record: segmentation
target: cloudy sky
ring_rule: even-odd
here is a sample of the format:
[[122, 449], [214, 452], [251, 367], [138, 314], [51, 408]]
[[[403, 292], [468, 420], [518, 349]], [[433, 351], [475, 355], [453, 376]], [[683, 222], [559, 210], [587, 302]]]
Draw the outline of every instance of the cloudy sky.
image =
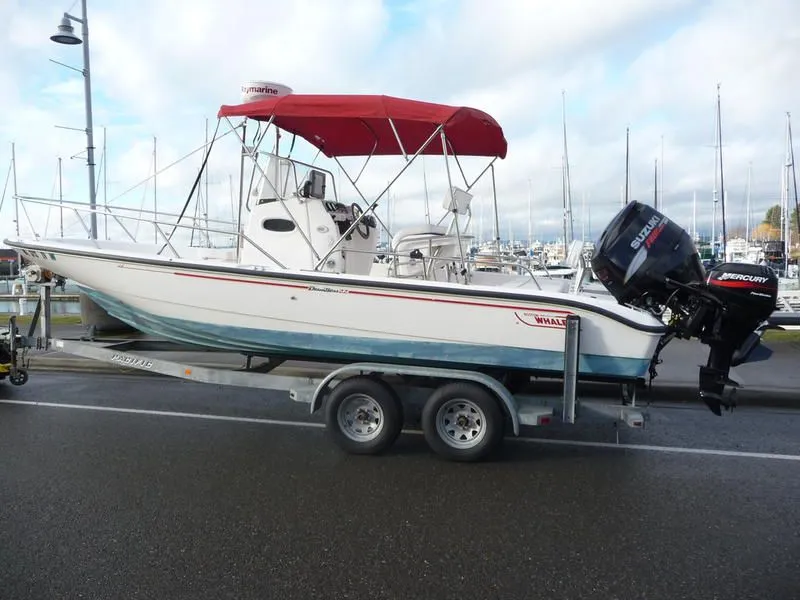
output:
[[[379, 93], [474, 107], [490, 112], [504, 128], [510, 151], [496, 170], [503, 237], [527, 238], [529, 198], [532, 194], [533, 236], [555, 239], [561, 228], [562, 89], [565, 93], [575, 233], [595, 238], [619, 206], [625, 166], [625, 128], [631, 128], [631, 197], [652, 202], [654, 160], [663, 158], [663, 206], [666, 213], [689, 229], [695, 193], [698, 228], [709, 230], [715, 169], [714, 156], [716, 85], [721, 82], [724, 169], [729, 228], [744, 226], [748, 165], [752, 164], [752, 207], [757, 219], [780, 198], [787, 110], [800, 113], [800, 4], [795, 0], [603, 0], [495, 0], [292, 0], [140, 0], [89, 1], [97, 163], [101, 160], [103, 126], [108, 136], [107, 199], [121, 205], [153, 207], [152, 185], [125, 191], [152, 174], [154, 135], [161, 168], [203, 144], [206, 117], [213, 131], [219, 104], [239, 102], [241, 83], [253, 79], [279, 81], [302, 93]], [[52, 198], [56, 193], [57, 157], [62, 157], [64, 199], [84, 202], [87, 192], [83, 134], [54, 126], [84, 127], [82, 76], [48, 60], [81, 66], [81, 47], [60, 46], [48, 40], [64, 11], [81, 14], [77, 0], [0, 0], [0, 184], [4, 183], [11, 158], [11, 142], [16, 142], [18, 193]], [[158, 177], [159, 208], [179, 211], [201, 159], [196, 155]], [[213, 215], [230, 216], [230, 175], [237, 177], [232, 146], [227, 157], [212, 156], [210, 190]], [[420, 170], [409, 172], [394, 189], [394, 222], [418, 221], [424, 192]], [[431, 202], [438, 207], [445, 188], [441, 161], [428, 160], [425, 166]], [[397, 163], [382, 161], [363, 179], [367, 192], [377, 192]], [[0, 239], [15, 232], [11, 183], [0, 216]], [[32, 214], [38, 233], [58, 234], [57, 215]], [[488, 231], [489, 188], [478, 186], [475, 200], [476, 214], [484, 211]], [[68, 234], [80, 233], [76, 222], [66, 216]], [[19, 220], [23, 233], [29, 229], [24, 212]]]

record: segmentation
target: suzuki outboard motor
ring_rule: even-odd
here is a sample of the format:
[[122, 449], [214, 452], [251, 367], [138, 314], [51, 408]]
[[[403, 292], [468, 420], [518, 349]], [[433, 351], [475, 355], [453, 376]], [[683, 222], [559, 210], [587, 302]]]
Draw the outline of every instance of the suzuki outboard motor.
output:
[[693, 242], [685, 230], [651, 207], [635, 201], [625, 206], [606, 228], [598, 242], [591, 262], [595, 274], [614, 297], [621, 303], [648, 310], [660, 318], [666, 311], [670, 310], [669, 329], [664, 343], [673, 337], [686, 339], [696, 337], [710, 348], [707, 364], [700, 368], [699, 385], [701, 397], [715, 414], [720, 415], [722, 406], [730, 407], [725, 386], [736, 386], [728, 377], [734, 354], [776, 308], [778, 280], [773, 271], [766, 267], [740, 263], [724, 263], [706, 273]]

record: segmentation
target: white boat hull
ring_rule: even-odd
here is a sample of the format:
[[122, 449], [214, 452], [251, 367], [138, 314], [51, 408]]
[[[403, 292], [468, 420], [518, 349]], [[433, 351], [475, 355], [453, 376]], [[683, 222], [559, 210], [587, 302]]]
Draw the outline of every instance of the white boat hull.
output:
[[75, 281], [94, 300], [114, 316], [143, 331], [165, 338], [227, 350], [304, 357], [420, 363], [470, 367], [493, 367], [556, 373], [562, 371], [566, 316], [573, 313], [582, 317], [580, 374], [607, 378], [644, 377], [664, 326], [649, 314], [592, 298], [557, 293], [297, 271], [277, 271], [216, 261], [180, 260], [109, 250], [98, 250], [64, 241], [8, 242], [32, 262]]

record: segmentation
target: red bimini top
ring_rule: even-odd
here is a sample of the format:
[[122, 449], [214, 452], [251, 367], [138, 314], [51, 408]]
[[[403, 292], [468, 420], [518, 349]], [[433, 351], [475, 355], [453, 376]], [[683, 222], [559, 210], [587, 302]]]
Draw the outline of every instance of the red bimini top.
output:
[[[285, 96], [265, 99], [238, 105], [222, 105], [217, 117], [244, 117], [264, 121], [271, 119], [277, 127], [301, 137], [318, 148], [328, 157], [383, 155], [403, 155], [392, 127], [392, 123], [407, 154], [413, 155], [439, 126], [443, 126], [448, 142], [447, 152], [461, 156], [480, 156], [506, 158], [507, 142], [500, 126], [488, 113], [472, 108], [450, 106], [380, 95], [312, 95], [290, 94]], [[443, 154], [441, 141], [434, 138], [422, 154]]]

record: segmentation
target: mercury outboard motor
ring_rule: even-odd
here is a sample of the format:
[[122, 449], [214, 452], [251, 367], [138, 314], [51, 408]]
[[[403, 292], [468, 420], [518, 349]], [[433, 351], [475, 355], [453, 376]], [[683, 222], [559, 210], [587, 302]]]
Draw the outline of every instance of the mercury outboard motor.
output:
[[715, 414], [721, 415], [722, 406], [730, 407], [732, 402], [727, 392], [737, 386], [728, 376], [736, 353], [776, 308], [778, 281], [773, 271], [767, 267], [740, 263], [723, 263], [706, 273], [690, 236], [679, 226], [651, 207], [635, 201], [625, 206], [610, 223], [601, 236], [591, 262], [596, 276], [620, 303], [648, 310], [660, 318], [669, 310], [668, 332], [659, 350], [673, 337], [687, 339], [695, 337], [710, 348], [707, 364], [700, 367], [699, 386], [701, 397]]

